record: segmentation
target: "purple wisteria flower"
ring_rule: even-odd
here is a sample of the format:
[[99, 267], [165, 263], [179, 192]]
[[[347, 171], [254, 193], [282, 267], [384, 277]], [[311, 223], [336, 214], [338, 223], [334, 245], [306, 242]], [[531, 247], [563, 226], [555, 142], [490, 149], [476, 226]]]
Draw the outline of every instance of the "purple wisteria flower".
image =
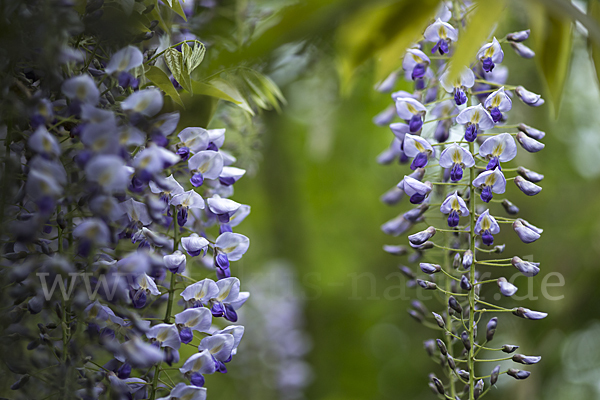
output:
[[473, 185], [481, 190], [481, 200], [487, 203], [493, 198], [493, 193], [500, 194], [504, 193], [506, 188], [506, 180], [503, 174], [499, 168], [491, 170], [487, 170], [476, 177], [473, 182]]
[[472, 143], [477, 137], [478, 133], [482, 130], [490, 129], [494, 127], [494, 121], [486, 109], [480, 104], [465, 108], [456, 118], [456, 122], [466, 126], [465, 135], [465, 140]]
[[500, 162], [507, 162], [513, 159], [517, 153], [517, 147], [514, 139], [510, 133], [502, 133], [497, 135], [496, 135], [489, 138], [480, 146], [479, 155], [489, 160], [486, 170], [501, 169]]
[[494, 240], [493, 235], [494, 235], [500, 232], [500, 228], [494, 217], [490, 215], [489, 210], [485, 210], [479, 217], [475, 225], [475, 233], [481, 236], [483, 243], [489, 246], [493, 244]]
[[403, 60], [402, 66], [404, 70], [410, 73], [411, 79], [414, 80], [424, 77], [430, 63], [430, 59], [425, 53], [418, 49], [408, 49], [406, 54]]
[[441, 55], [443, 55], [449, 52], [449, 46], [451, 42], [456, 42], [458, 39], [458, 30], [451, 25], [438, 18], [434, 23], [428, 26], [424, 33], [424, 38], [426, 41], [436, 43], [432, 49], [430, 53], [434, 53], [438, 50]]
[[191, 308], [185, 310], [180, 313], [175, 315], [175, 322], [179, 330], [180, 341], [185, 344], [190, 343], [193, 338], [193, 331], [204, 333], [207, 333], [210, 329], [212, 321], [212, 314], [208, 308], [201, 307]]
[[395, 99], [396, 109], [398, 116], [404, 120], [408, 121], [409, 127], [410, 132], [414, 133], [419, 131], [423, 124], [423, 117], [426, 113], [426, 109], [424, 105], [418, 101], [410, 97], [399, 97]]
[[491, 93], [486, 99], [484, 103], [485, 108], [488, 110], [494, 122], [496, 123], [502, 120], [503, 117], [502, 112], [507, 112], [511, 110], [512, 106], [512, 101], [508, 95], [504, 92], [504, 87], [501, 88]]
[[440, 207], [440, 211], [444, 214], [448, 214], [448, 218], [447, 222], [449, 227], [454, 227], [458, 226], [460, 216], [469, 216], [469, 211], [464, 200], [459, 196], [457, 191], [448, 195]]
[[457, 182], [461, 180], [463, 176], [463, 168], [472, 168], [475, 164], [475, 160], [468, 150], [455, 143], [450, 145], [442, 151], [439, 161], [439, 165], [444, 168], [450, 168], [450, 178], [453, 182]]
[[404, 140], [403, 147], [404, 153], [409, 157], [414, 158], [411, 164], [410, 168], [413, 170], [426, 166], [429, 158], [434, 152], [433, 148], [427, 140], [419, 136], [413, 135], [407, 133]]
[[501, 63], [503, 60], [504, 54], [502, 50], [501, 46], [497, 39], [494, 37], [491, 43], [486, 44], [480, 48], [477, 54], [477, 59], [481, 61], [483, 70], [488, 73], [494, 69], [495, 65]]
[[409, 176], [405, 176], [398, 186], [401, 189], [410, 197], [410, 202], [413, 204], [418, 204], [422, 203], [427, 196], [431, 191], [433, 186], [430, 182], [421, 182]]
[[465, 93], [466, 89], [473, 87], [475, 80], [475, 76], [473, 72], [470, 68], [463, 66], [458, 77], [453, 81], [451, 82], [449, 78], [449, 71], [446, 71], [440, 78], [440, 83], [447, 93], [453, 93], [455, 104], [459, 106], [467, 102], [467, 97]]

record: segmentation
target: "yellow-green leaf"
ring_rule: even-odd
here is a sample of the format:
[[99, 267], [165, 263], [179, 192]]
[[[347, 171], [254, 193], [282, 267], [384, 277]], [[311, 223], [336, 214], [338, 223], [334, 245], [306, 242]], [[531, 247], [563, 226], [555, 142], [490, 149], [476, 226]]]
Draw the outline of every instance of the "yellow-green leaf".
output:
[[205, 52], [205, 48], [204, 44], [198, 41], [194, 41], [193, 47], [189, 46], [187, 42], [182, 45], [182, 50], [183, 58], [185, 62], [187, 69], [190, 74], [200, 65], [204, 58]]
[[234, 103], [252, 115], [254, 115], [254, 112], [246, 100], [239, 91], [239, 90], [228, 82], [220, 78], [216, 78], [207, 83], [215, 88], [224, 93], [232, 99]]
[[169, 48], [165, 51], [164, 56], [165, 62], [176, 80], [187, 92], [193, 93], [190, 75], [184, 62], [182, 53], [173, 48]]
[[468, 22], [466, 31], [459, 26], [459, 36], [452, 59], [452, 63], [450, 67], [448, 80], [452, 81], [457, 78], [463, 66], [469, 66], [475, 60], [477, 52], [482, 45], [489, 40], [492, 30], [501, 17], [505, 4], [504, 0], [478, 0], [474, 3], [476, 8], [472, 12]]
[[146, 78], [156, 85], [159, 88], [167, 95], [171, 97], [176, 103], [185, 108], [184, 104], [181, 99], [179, 94], [173, 85], [166, 73], [156, 66], [152, 66], [145, 74]]
[[[600, 83], [600, 44], [588, 38], [589, 53], [590, 51], [595, 69], [599, 85]], [[589, 0], [588, 7], [588, 15], [595, 19], [597, 24], [600, 24], [600, 0]]]

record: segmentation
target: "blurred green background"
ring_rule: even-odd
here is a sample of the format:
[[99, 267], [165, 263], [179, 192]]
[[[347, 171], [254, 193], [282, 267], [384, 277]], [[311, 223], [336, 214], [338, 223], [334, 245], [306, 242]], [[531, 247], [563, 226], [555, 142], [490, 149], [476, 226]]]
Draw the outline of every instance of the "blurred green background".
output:
[[[396, 266], [407, 261], [382, 252], [382, 244], [408, 244], [406, 237], [389, 238], [380, 231], [380, 225], [410, 207], [405, 203], [390, 208], [379, 201], [380, 195], [399, 182], [408, 169], [407, 165], [380, 166], [375, 160], [394, 138], [388, 129], [375, 126], [370, 119], [392, 103], [389, 96], [372, 90], [380, 75], [373, 59], [381, 56], [374, 52], [353, 59], [340, 36], [358, 21], [378, 21], [369, 7], [355, 1], [293, 2], [235, 2], [241, 15], [248, 10], [271, 10], [282, 17], [271, 19], [267, 30], [250, 46], [229, 58], [256, 61], [281, 88], [287, 101], [281, 112], [264, 111], [250, 122], [256, 126], [251, 135], [242, 131], [249, 120], [238, 120], [240, 157], [253, 172], [236, 185], [236, 200], [252, 206], [252, 214], [239, 229], [251, 239], [250, 251], [232, 270], [254, 294], [242, 314], [247, 333], [228, 375], [210, 377], [210, 396], [214, 399], [411, 399], [434, 398], [427, 385], [429, 372], [441, 373], [440, 367], [428, 358], [421, 343], [435, 334], [408, 317], [407, 310], [414, 289], [404, 289]], [[542, 354], [543, 362], [531, 368], [532, 376], [521, 383], [505, 377], [487, 396], [492, 399], [600, 399], [600, 302], [598, 259], [600, 251], [600, 133], [600, 93], [583, 26], [571, 27], [558, 1], [533, 2], [509, 2], [504, 9], [496, 34], [499, 38], [512, 31], [534, 28], [528, 43], [538, 43], [539, 61], [520, 59], [506, 44], [504, 65], [510, 68], [508, 84], [521, 84], [547, 98], [546, 106], [531, 109], [515, 99], [508, 124], [524, 122], [546, 132], [544, 151], [533, 155], [520, 152], [513, 166], [522, 165], [545, 175], [541, 194], [527, 198], [511, 185], [506, 196], [521, 208], [520, 216], [545, 229], [541, 240], [526, 246], [507, 228], [496, 240], [507, 245], [506, 256], [530, 257], [540, 262], [542, 271], [535, 279], [519, 278], [516, 283], [531, 297], [520, 301], [503, 299], [504, 307], [524, 306], [550, 313], [548, 318], [537, 322], [501, 315], [496, 342], [519, 344], [523, 354]], [[435, 1], [416, 5], [405, 2], [376, 3], [397, 9], [402, 20], [384, 27], [401, 32], [408, 20], [419, 19], [420, 8], [429, 7], [435, 15]], [[377, 37], [377, 25], [365, 24], [352, 40], [371, 34], [375, 48], [386, 38]], [[222, 104], [211, 126], [219, 128], [224, 118], [235, 119], [232, 105]], [[550, 300], [540, 289], [542, 282], [560, 282], [552, 272], [564, 276], [564, 286], [549, 287], [547, 294], [561, 300]], [[355, 68], [351, 79], [346, 75], [348, 62]], [[392, 60], [397, 69], [401, 63], [401, 52]], [[535, 29], [547, 24], [543, 38]], [[399, 84], [397, 88], [411, 90], [409, 84]], [[216, 61], [228, 62], [227, 54]]]

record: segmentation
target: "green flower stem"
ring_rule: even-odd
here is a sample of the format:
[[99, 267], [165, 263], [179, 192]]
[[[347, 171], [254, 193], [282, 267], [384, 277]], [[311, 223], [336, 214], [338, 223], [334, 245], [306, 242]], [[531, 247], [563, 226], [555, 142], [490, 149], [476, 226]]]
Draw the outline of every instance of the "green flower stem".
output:
[[[475, 225], [476, 221], [475, 204], [475, 189], [473, 182], [476, 176], [475, 166], [470, 168], [469, 177], [470, 194], [469, 203], [471, 219], [470, 220], [470, 234], [469, 247], [473, 255], [473, 265], [470, 270], [469, 279], [470, 284], [474, 287], [475, 281], [476, 250], [475, 247]], [[469, 380], [469, 400], [475, 400], [474, 392], [475, 386], [475, 365], [474, 346], [470, 347], [468, 354]], [[475, 317], [475, 289], [468, 292], [469, 308], [469, 316], [468, 335], [470, 343], [475, 343], [475, 338], [473, 325]], [[474, 154], [474, 142], [469, 142], [469, 150], [471, 154]]]

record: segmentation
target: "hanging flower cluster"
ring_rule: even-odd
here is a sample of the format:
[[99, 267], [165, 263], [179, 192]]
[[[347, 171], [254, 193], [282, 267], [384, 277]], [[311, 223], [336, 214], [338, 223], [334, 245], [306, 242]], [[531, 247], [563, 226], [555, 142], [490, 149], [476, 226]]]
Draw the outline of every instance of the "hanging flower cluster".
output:
[[[400, 202], [405, 194], [416, 207], [383, 224], [382, 230], [393, 237], [424, 228], [408, 236], [409, 247], [401, 244], [383, 246], [387, 252], [400, 256], [408, 255], [408, 261], [419, 265], [422, 275], [405, 266], [400, 267], [410, 286], [439, 292], [445, 312], [430, 312], [422, 302], [414, 300], [408, 313], [416, 320], [442, 332], [440, 339], [424, 341], [427, 353], [443, 365], [444, 379], [431, 374], [429, 384], [435, 394], [448, 399], [480, 399], [504, 373], [516, 379], [526, 379], [531, 372], [514, 368], [502, 370], [500, 364], [489, 373], [480, 373], [478, 364], [508, 360], [524, 365], [536, 364], [542, 357], [514, 354], [518, 346], [489, 347], [499, 323], [497, 316], [487, 319], [484, 338], [478, 335], [478, 325], [485, 322], [487, 314], [510, 312], [519, 317], [534, 320], [545, 318], [547, 314], [520, 307], [507, 308], [484, 301], [481, 295], [481, 287], [496, 283], [502, 296], [512, 296], [518, 288], [502, 276], [491, 279], [480, 279], [483, 268], [491, 268], [494, 275], [500, 267], [512, 266], [529, 278], [539, 273], [539, 264], [515, 257], [497, 259], [489, 256], [506, 251], [504, 245], [494, 245], [502, 225], [509, 224], [524, 243], [538, 240], [543, 230], [522, 219], [512, 217], [519, 212], [517, 206], [502, 196], [511, 180], [527, 196], [537, 195], [543, 189], [537, 184], [544, 176], [523, 167], [511, 168], [505, 165], [516, 157], [519, 145], [531, 154], [542, 149], [544, 133], [524, 124], [510, 125], [506, 123], [515, 97], [534, 108], [544, 103], [540, 96], [523, 88], [506, 84], [508, 70], [503, 64], [503, 44], [510, 44], [521, 57], [530, 58], [535, 54], [521, 42], [528, 38], [529, 30], [510, 34], [483, 45], [468, 66], [452, 65], [453, 46], [458, 38], [458, 26], [469, 23], [465, 16], [471, 8], [445, 1], [436, 20], [425, 30], [423, 40], [406, 52], [402, 65], [406, 80], [414, 82], [415, 92], [392, 92], [395, 108], [387, 109], [373, 119], [380, 126], [389, 125], [395, 137], [388, 149], [379, 156], [378, 162], [408, 164], [411, 171], [397, 185], [382, 196], [382, 201], [390, 205]], [[392, 91], [396, 80], [389, 77], [377, 90]], [[489, 351], [499, 351], [510, 355], [483, 359], [482, 354]], [[509, 216], [498, 216], [500, 204]], [[396, 114], [402, 122], [393, 122]]]
[[[20, 182], [17, 191], [6, 190], [2, 196], [2, 211], [11, 227], [3, 238], [2, 268], [11, 283], [5, 289], [11, 297], [9, 331], [29, 338], [28, 352], [36, 365], [43, 365], [38, 372], [11, 367], [12, 372], [21, 376], [11, 388], [27, 390], [27, 380], [41, 380], [49, 391], [58, 384], [60, 398], [177, 399], [202, 400], [206, 398], [205, 382], [211, 374], [226, 373], [244, 333], [244, 327], [236, 324], [239, 310], [249, 298], [236, 276], [236, 264], [249, 249], [249, 238], [233, 230], [250, 214], [250, 207], [232, 200], [235, 183], [244, 176], [246, 170], [235, 167], [236, 158], [224, 149], [226, 129], [180, 128], [180, 113], [164, 111], [164, 92], [148, 82], [143, 72], [166, 52], [176, 50], [176, 44], [159, 53], [129, 45], [111, 52], [98, 42], [76, 51], [71, 48], [63, 65], [62, 81], [55, 91], [34, 92], [28, 114], [27, 129], [21, 131], [9, 121], [3, 121], [4, 159], [4, 184], [14, 175]], [[54, 367], [66, 378], [61, 382], [49, 384], [44, 377]], [[182, 360], [179, 353], [187, 345], [192, 355]], [[93, 14], [97, 2], [88, 2], [87, 16]], [[206, 278], [198, 281], [190, 277], [191, 270]], [[39, 321], [33, 334], [24, 327]]]

